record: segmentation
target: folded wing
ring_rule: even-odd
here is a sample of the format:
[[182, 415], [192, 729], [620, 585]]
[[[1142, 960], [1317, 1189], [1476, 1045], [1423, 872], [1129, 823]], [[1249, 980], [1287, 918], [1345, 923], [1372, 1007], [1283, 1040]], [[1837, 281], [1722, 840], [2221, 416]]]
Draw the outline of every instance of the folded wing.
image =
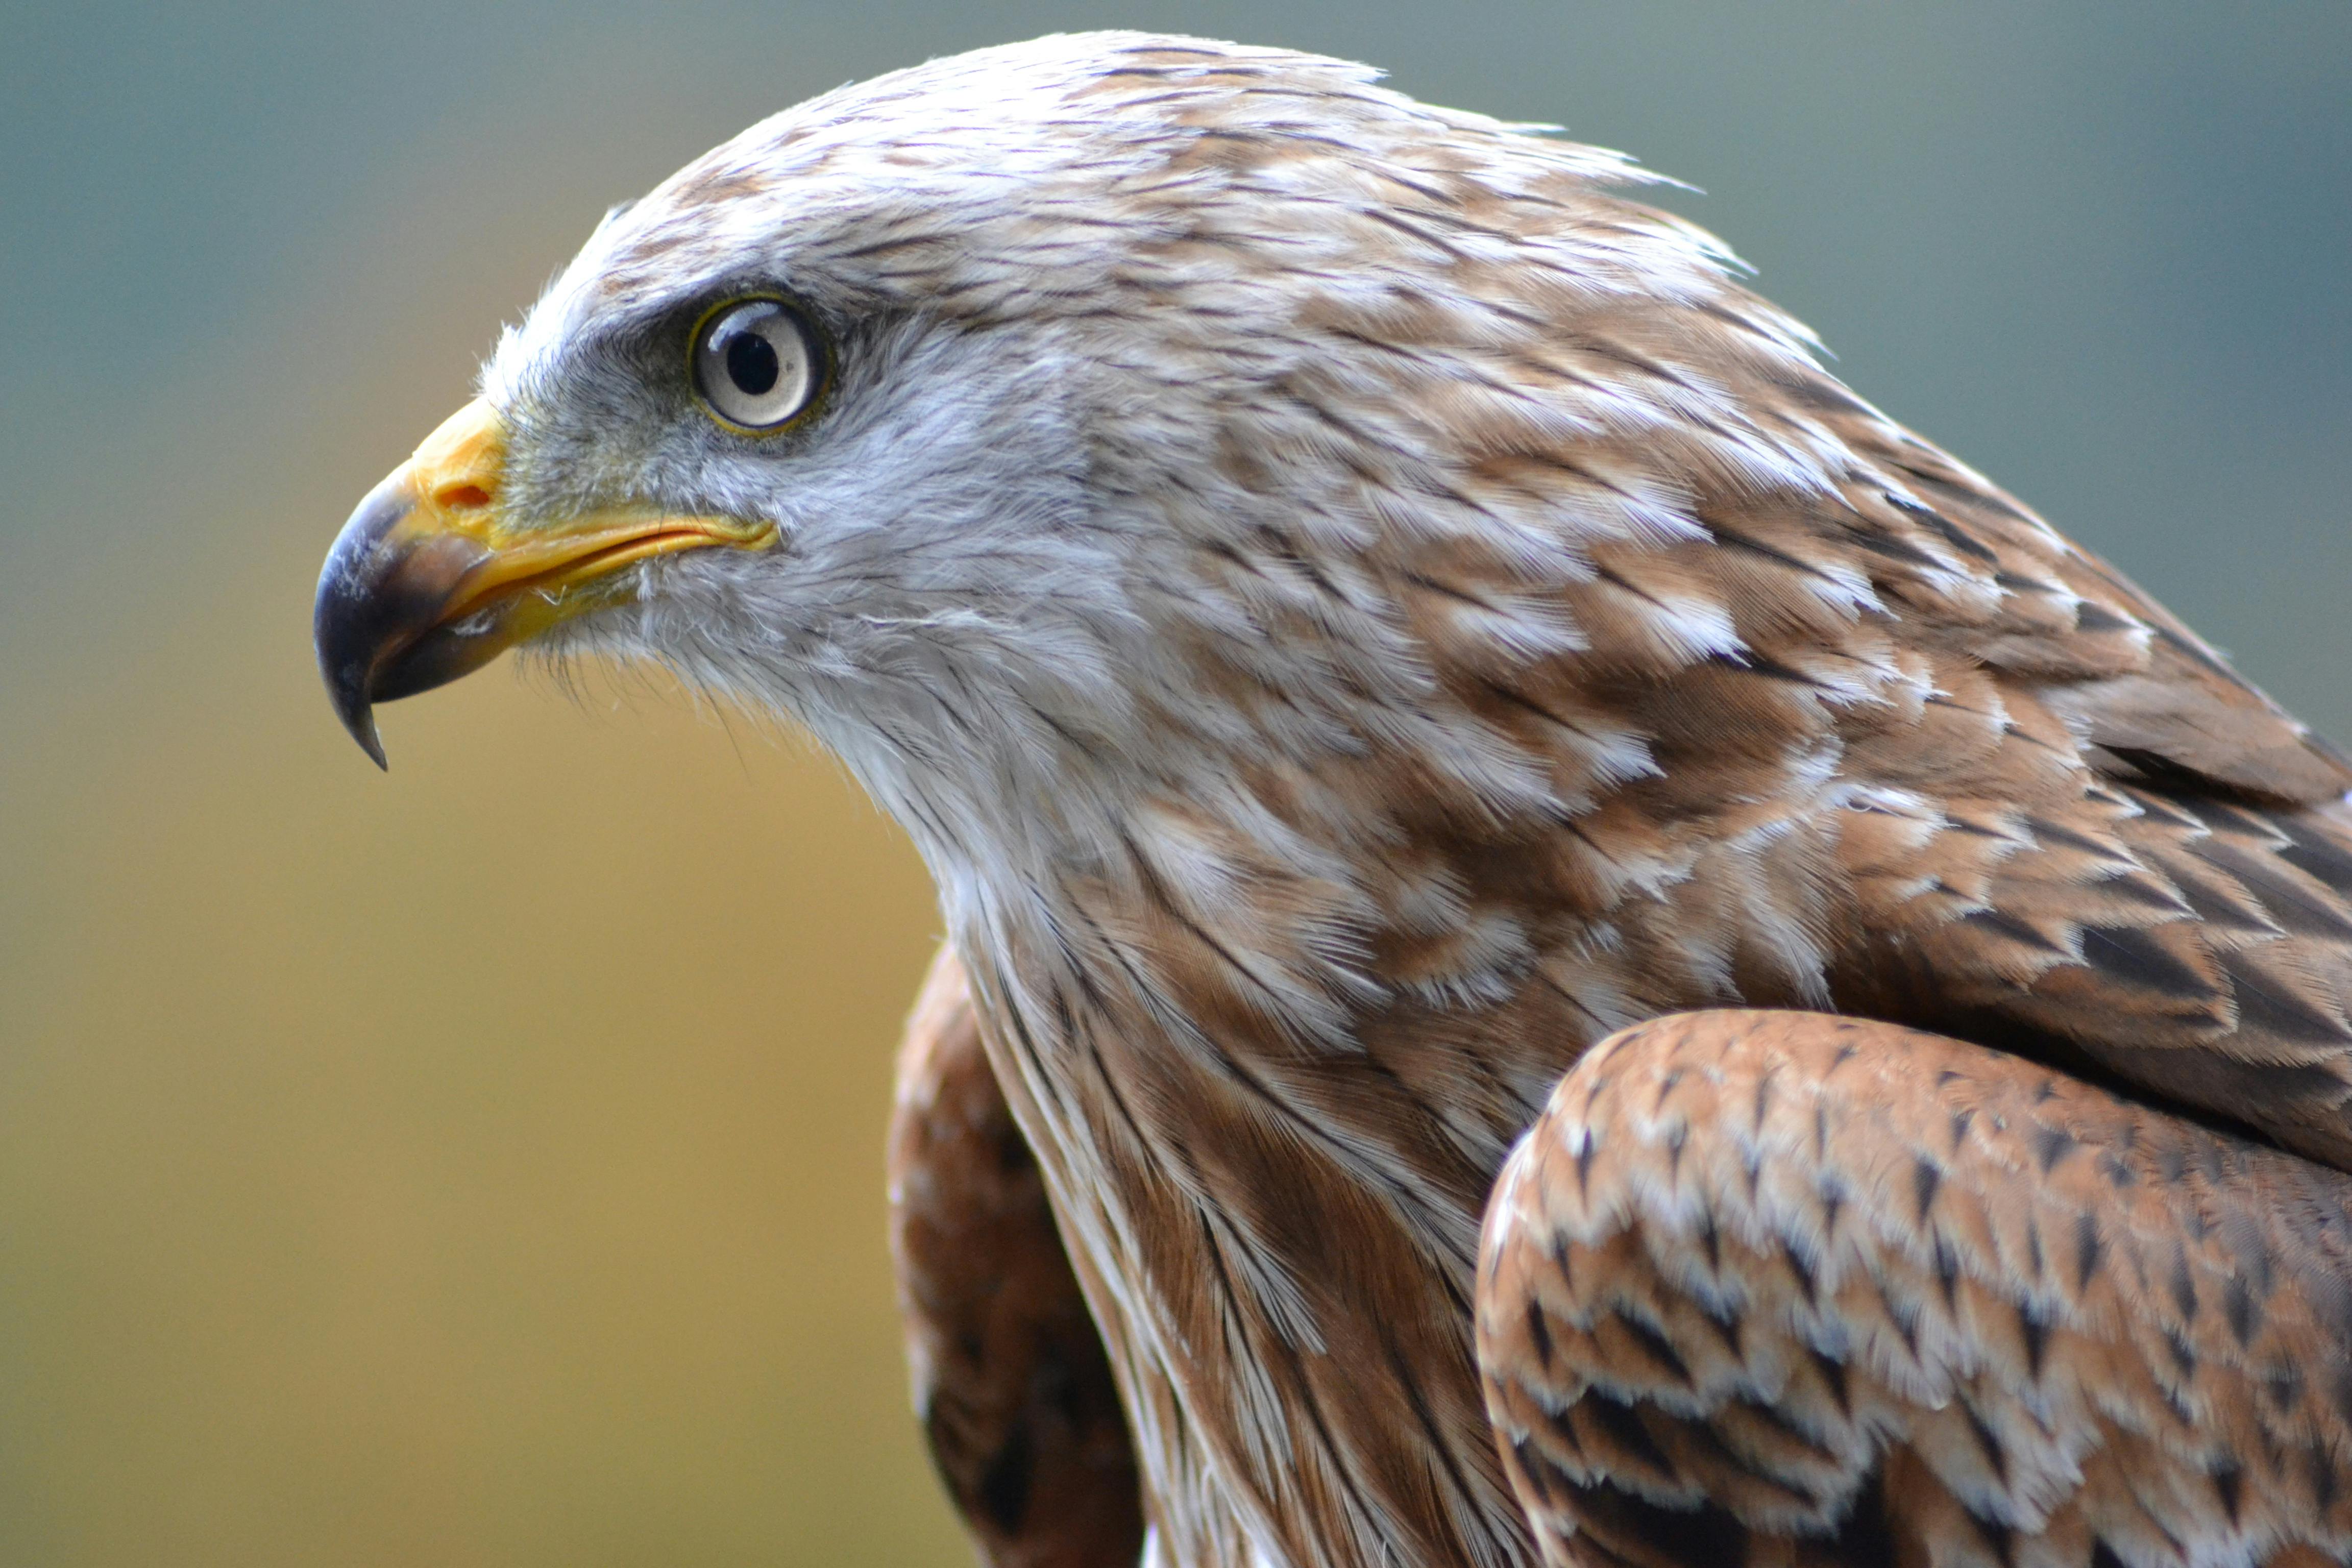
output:
[[2190, 1563], [2310, 1564], [2344, 1560], [2352, 1534], [2352, 1177], [2119, 1100], [2011, 1056], [1880, 1024], [1805, 1014], [1715, 1012], [1673, 1016], [1616, 1035], [1578, 1063], [1507, 1167], [1487, 1214], [1477, 1300], [1479, 1361], [1506, 1466], [1551, 1563], [1730, 1568], [1741, 1564], [1980, 1564], [1984, 1568], [2154, 1568]]
[[1032, 1153], [1014, 1124], [982, 1048], [961, 966], [951, 948], [942, 948], [912, 1015], [900, 1055], [889, 1146], [891, 1240], [917, 1406], [935, 1463], [988, 1568], [1134, 1568], [1143, 1538], [1139, 1488], [1129, 1438], [1104, 1349], [1060, 1240]]

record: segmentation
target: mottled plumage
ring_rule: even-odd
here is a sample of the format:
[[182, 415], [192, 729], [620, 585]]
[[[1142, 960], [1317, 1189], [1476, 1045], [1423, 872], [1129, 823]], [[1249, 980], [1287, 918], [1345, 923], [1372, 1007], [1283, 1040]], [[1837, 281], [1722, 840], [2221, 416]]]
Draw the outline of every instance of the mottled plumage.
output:
[[[457, 673], [515, 604], [550, 647], [646, 657], [806, 726], [908, 829], [935, 874], [989, 1066], [1030, 1149], [1125, 1405], [1157, 1562], [1226, 1565], [1838, 1563], [2202, 1568], [2345, 1552], [2336, 1489], [2351, 1381], [2339, 1248], [2352, 1157], [2352, 771], [2156, 604], [1995, 487], [1847, 392], [1710, 237], [1629, 197], [1644, 177], [1611, 154], [1385, 92], [1360, 67], [1195, 40], [1094, 34], [958, 57], [825, 96], [750, 130], [611, 218], [489, 365], [481, 403], [363, 508], [321, 587], [320, 639], [343, 712]], [[688, 370], [697, 324], [739, 298], [789, 300], [825, 343], [830, 385], [805, 420], [761, 437], [708, 415]], [[403, 508], [516, 577], [496, 605], [376, 546]], [[659, 556], [609, 556], [592, 597], [524, 551], [660, 515]]]
[[1507, 1465], [1553, 1564], [1927, 1563], [2021, 1568], [2129, 1562], [2340, 1563], [2352, 1547], [2352, 1178], [1947, 1037], [1813, 1014], [1719, 1012], [1675, 1016], [1622, 1033], [1579, 1061], [1504, 1178], [1489, 1215], [1478, 1348]]

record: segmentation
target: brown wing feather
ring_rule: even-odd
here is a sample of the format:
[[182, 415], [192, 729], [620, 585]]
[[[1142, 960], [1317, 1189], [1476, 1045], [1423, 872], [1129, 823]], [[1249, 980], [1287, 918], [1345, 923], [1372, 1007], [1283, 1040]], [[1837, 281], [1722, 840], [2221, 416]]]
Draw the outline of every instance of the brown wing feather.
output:
[[1016, 1127], [982, 1048], [961, 967], [952, 949], [942, 947], [917, 1002], [898, 1058], [896, 1105], [889, 1137], [891, 1239], [916, 1398], [933, 1458], [989, 1568], [1133, 1568], [1144, 1533], [1132, 1447], [1104, 1350], [1066, 1257], [1030, 1149]]
[[1487, 1215], [1477, 1301], [1479, 1357], [1505, 1464], [1552, 1563], [1728, 1568], [1764, 1563], [2056, 1568], [2343, 1561], [2352, 1537], [2352, 1178], [2117, 1099], [2018, 1058], [1881, 1024], [1803, 1014], [1716, 1012], [1672, 1016], [1613, 1036], [1572, 1070], [1506, 1171]]

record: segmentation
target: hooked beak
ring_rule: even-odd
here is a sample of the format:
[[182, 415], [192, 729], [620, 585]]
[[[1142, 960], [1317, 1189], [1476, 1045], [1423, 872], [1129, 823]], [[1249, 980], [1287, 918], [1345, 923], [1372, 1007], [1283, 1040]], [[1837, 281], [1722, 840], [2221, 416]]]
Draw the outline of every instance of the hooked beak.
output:
[[507, 449], [505, 428], [494, 408], [478, 397], [449, 418], [362, 501], [335, 540], [322, 569], [314, 606], [314, 645], [331, 700], [345, 727], [380, 767], [386, 764], [372, 706], [447, 683], [483, 666], [500, 652], [581, 613], [624, 598], [627, 589], [614, 575], [638, 560], [709, 546], [768, 549], [778, 537], [773, 523], [667, 513], [648, 506], [623, 504], [541, 524], [504, 516], [499, 504]]

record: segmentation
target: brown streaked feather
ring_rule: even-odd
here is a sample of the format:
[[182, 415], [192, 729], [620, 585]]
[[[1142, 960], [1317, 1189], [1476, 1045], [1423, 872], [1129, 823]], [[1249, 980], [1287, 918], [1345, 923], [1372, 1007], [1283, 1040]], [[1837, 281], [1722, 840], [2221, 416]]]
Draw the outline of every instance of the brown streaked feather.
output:
[[[1961, 468], [1868, 412], [1822, 415], [1853, 460], [1840, 489], [1811, 493], [1723, 479], [1663, 434], [1559, 447], [1555, 497], [1584, 465], [1684, 493], [1701, 536], [1591, 542], [1591, 575], [1546, 589], [1581, 646], [1547, 654], [1490, 634], [1537, 590], [1499, 548], [1459, 537], [1380, 535], [1344, 569], [1396, 606], [1435, 686], [1423, 710], [1354, 710], [1351, 742], [1303, 762], [1244, 748], [1230, 756], [1231, 785], [1295, 839], [1172, 791], [1131, 803], [1120, 843], [1055, 872], [1053, 940], [1005, 943], [985, 1011], [1028, 1028], [1035, 1125], [1053, 1131], [1055, 1192], [1099, 1210], [1097, 1258], [1134, 1337], [1128, 1354], [1182, 1437], [1144, 1446], [1204, 1466], [1269, 1561], [1300, 1564], [1516, 1564], [1535, 1552], [1490, 1446], [1467, 1355], [1468, 1237], [1509, 1142], [1583, 1048], [1627, 1023], [1698, 1005], [1828, 1008], [1944, 1030], [2096, 1078], [2351, 1167], [2352, 850], [2342, 764], [2143, 595]], [[1866, 1560], [1899, 1528], [1953, 1542], [1905, 1460], [1853, 1482], [1877, 1490], [1821, 1551]], [[1754, 379], [1735, 345], [1692, 336], [1683, 357], [1760, 416], [1802, 398]], [[1311, 674], [1329, 609], [1274, 606], [1265, 636]], [[1396, 739], [1426, 710], [1444, 714], [1485, 772], [1436, 747]], [[1526, 449], [1484, 451], [1472, 424], [1446, 432], [1454, 481]], [[1254, 573], [1297, 585], [1297, 542], [1274, 534]], [[1224, 687], [1238, 706], [1265, 700], [1266, 677], [1235, 665]], [[1180, 1535], [1176, 1562], [1244, 1563]], [[2144, 1110], [2148, 1136], [2212, 1136]], [[1203, 861], [1218, 868], [1216, 900], [1181, 879]], [[1737, 652], [1706, 650], [1708, 625], [1736, 633]], [[1345, 702], [1302, 683], [1282, 699]]]
[[[1909, 822], [1891, 834], [1864, 827], [1843, 834], [1838, 858], [1855, 899], [1832, 975], [1839, 1005], [2080, 1066], [2172, 1104], [2218, 1115], [2313, 1157], [2352, 1169], [2352, 816], [2342, 803], [2352, 778], [2340, 756], [2237, 677], [2210, 648], [2133, 586], [1925, 443], [1853, 433], [1852, 447], [1907, 481], [1919, 499], [1882, 514], [1880, 536], [1899, 547], [1872, 574], [1891, 603], [1913, 595], [1899, 552], [1947, 543], [1946, 563], [2003, 591], [1995, 614], [1981, 618], [1920, 596], [1887, 628], [1930, 683], [1916, 710], [1851, 711], [1830, 724], [1847, 779], [1910, 795]], [[1786, 659], [1822, 653], [1800, 641]]]
[[[1071, 1175], [1138, 1240], [1106, 1268], [1163, 1351], [1139, 1358], [1260, 1530], [1296, 1563], [1516, 1563], [1531, 1548], [1507, 1512], [1457, 1338], [1471, 1273], [1461, 1245], [1511, 1139], [1584, 1047], [1622, 1024], [1693, 1005], [1824, 1006], [1942, 1030], [2055, 1063], [2350, 1167], [2352, 850], [2342, 764], [2145, 597], [1978, 479], [1871, 414], [1832, 416], [1856, 463], [1841, 492], [1807, 495], [1717, 482], [1669, 449], [1613, 453], [1686, 487], [1705, 537], [1593, 545], [1594, 576], [1556, 590], [1586, 646], [1547, 658], [1500, 652], [1465, 603], [1503, 604], [1528, 584], [1475, 546], [1377, 540], [1359, 566], [1393, 587], [1444, 693], [1547, 777], [1565, 813], [1496, 806], [1410, 746], [1371, 742], [1303, 768], [1244, 755], [1234, 765], [1249, 795], [1349, 868], [1371, 994], [1315, 988], [1310, 917], [1337, 894], [1193, 801], [1153, 800], [1121, 858], [1064, 877], [1056, 951], [1015, 952], [998, 1009], [1033, 1020], [1040, 1116], [1055, 1123]], [[1232, 892], [1217, 905], [1193, 899], [1161, 868], [1177, 836], [1219, 858]], [[1886, 1528], [1928, 1529], [1905, 1462], [1876, 1477]], [[1695, 653], [1682, 627], [1708, 609], [1738, 633], [1738, 656]], [[1742, 385], [1736, 353], [1701, 363], [1760, 409], [1788, 390]], [[2210, 1184], [2255, 1215], [2272, 1200], [2224, 1168]], [[1869, 1556], [1875, 1516], [1861, 1503], [1837, 1550]], [[2147, 1137], [2211, 1138], [2186, 1121], [2139, 1110]], [[1865, 585], [1877, 607], [1848, 613], [1822, 583]]]
[[[2032, 1082], [2136, 1150], [2233, 1150], [2194, 1115], [2352, 1169], [2352, 772], [2145, 595], [1988, 483], [1848, 394], [1702, 236], [1624, 197], [1616, 159], [1388, 95], [1349, 67], [1190, 40], [1066, 39], [923, 70], [783, 118], [637, 208], [588, 278], [648, 310], [669, 281], [781, 276], [908, 350], [904, 362], [845, 342], [839, 423], [877, 442], [835, 506], [795, 493], [796, 547], [741, 574], [650, 578], [637, 632], [684, 667], [807, 719], [908, 828], [937, 873], [995, 1081], [1031, 1148], [1129, 1412], [1157, 1542], [1183, 1568], [1518, 1568], [1538, 1552], [1490, 1432], [1472, 1341], [1477, 1226], [1507, 1152], [1583, 1050], [1624, 1026], [1691, 1007], [1811, 1008], [1906, 1023], [2017, 1053], [1982, 1083]], [[2123, 1390], [2117, 1409], [2037, 1405], [2043, 1384], [1987, 1395], [1978, 1433], [1915, 1422], [1913, 1447], [1852, 1476], [1819, 1553], [1876, 1562], [1922, 1539], [1968, 1557], [1944, 1501], [2000, 1521], [1992, 1462], [2044, 1479], [1991, 1555], [2081, 1549], [2115, 1479], [2075, 1485], [2045, 1450], [2148, 1408], [2151, 1373], [2080, 1325], [2032, 1349], [1989, 1321], [2057, 1264], [2070, 1237], [2000, 1228], [2033, 1213], [1992, 1146], [1947, 1177], [1981, 1252], [1951, 1342], [2047, 1359], [2049, 1388]], [[2196, 1255], [2242, 1353], [2266, 1329], [2226, 1305], [2239, 1232], [2289, 1235], [2334, 1188], [2277, 1150], [2199, 1164], [2186, 1189], [2219, 1226]], [[2189, 1343], [2216, 1403], [2149, 1461], [2176, 1512], [2274, 1470], [2268, 1385]], [[1820, 1152], [1941, 1113], [1948, 1086], [1890, 1075], [1820, 1122]], [[1770, 1483], [1717, 1464], [1715, 1509], [1668, 1510], [1685, 1559], [1753, 1536]], [[2284, 1312], [2273, 1359], [2332, 1365], [2342, 1341], [2322, 1314]], [[1593, 1407], [1591, 1442], [1664, 1443]], [[2026, 1057], [2145, 1098], [2124, 1111]], [[1855, 1367], [1895, 1377], [1901, 1322]], [[2316, 1267], [2276, 1288], [2284, 1307], [2325, 1294]], [[893, 379], [929, 343], [948, 383]], [[950, 410], [987, 441], [932, 448]], [[1003, 459], [982, 485], [940, 453]], [[2096, 1236], [2102, 1258], [2162, 1261]]]
[[[1546, 769], [1573, 820], [1464, 831], [1425, 786], [1419, 807], [1387, 807], [1407, 843], [1446, 847], [1479, 903], [1532, 934], [1540, 964], [1608, 931], [1610, 953], [1569, 961], [1604, 1020], [1713, 1002], [1833, 1005], [2040, 1055], [2352, 1168], [2352, 814], [2343, 805], [2352, 769], [2145, 595], [1973, 473], [1850, 398], [1818, 369], [1762, 362], [1732, 338], [1671, 332], [1670, 311], [1654, 301], [1611, 327], [1626, 342], [1668, 342], [1753, 417], [1807, 416], [1849, 456], [1836, 487], [1810, 493], [1714, 473], [1669, 432], [1639, 447], [1591, 438], [1559, 447], [1552, 489], [1572, 488], [1575, 472], [1646, 473], [1685, 495], [1695, 535], [1595, 543], [1592, 576], [1556, 594], [1587, 646], [1552, 656], [1497, 661], [1492, 643], [1433, 615], [1419, 623], [1446, 690]], [[1415, 570], [1486, 602], [1527, 592], [1504, 562], [1454, 548]], [[1652, 772], [1619, 781], [1595, 775], [1592, 735], [1637, 748]], [[1533, 854], [1505, 868], [1494, 852], [1516, 839]], [[1479, 473], [1479, 431], [1456, 432]], [[1690, 646], [1703, 626], [1730, 651]]]
[[2302, 1564], [2345, 1559], [2352, 1531], [2352, 1177], [2114, 1098], [2017, 1058], [1885, 1025], [1804, 1014], [1717, 1012], [1670, 1016], [1614, 1036], [1579, 1062], [1505, 1172], [1486, 1222], [1478, 1303], [1479, 1356], [1501, 1453], [1551, 1564], [1738, 1568], [1752, 1564], [2170, 1568], [2186, 1561]]
[[[1182, 1437], [1145, 1445], [1203, 1463], [1276, 1563], [1519, 1563], [1535, 1550], [1504, 1493], [1467, 1355], [1468, 1238], [1508, 1144], [1586, 1047], [1629, 1022], [1700, 1005], [1830, 1008], [1928, 1027], [2042, 1059], [2351, 1167], [2352, 846], [2338, 762], [2142, 595], [1965, 470], [1869, 414], [1843, 431], [1857, 465], [1842, 493], [1801, 495], [1714, 482], [1668, 450], [1614, 454], [1685, 484], [1705, 538], [1594, 544], [1592, 578], [1555, 589], [1585, 647], [1528, 658], [1463, 629], [1528, 584], [1475, 546], [1377, 540], [1356, 567], [1393, 588], [1444, 695], [1546, 780], [1564, 811], [1496, 804], [1423, 752], [1377, 738], [1302, 765], [1244, 753], [1232, 766], [1245, 795], [1348, 869], [1339, 886], [1190, 798], [1148, 799], [1115, 855], [1059, 875], [1055, 943], [1007, 951], [985, 1012], [1027, 1022], [1034, 1115], [1055, 1137], [1056, 1189], [1102, 1211], [1102, 1272], [1136, 1329], [1128, 1354]], [[1886, 1530], [1929, 1528], [1904, 1460], [1875, 1478]], [[1314, 946], [1320, 920], [1360, 945], [1363, 991], [1349, 992]], [[1227, 896], [1213, 904], [1177, 882], [1171, 845], [1220, 864]], [[1695, 652], [1685, 623], [1712, 610], [1738, 635], [1738, 656]], [[1869, 1557], [1878, 1518], [1861, 1503], [1837, 1551]], [[1822, 583], [1865, 585], [1878, 607], [1849, 614]], [[2144, 1110], [2174, 1139], [2212, 1136]], [[1239, 1563], [1202, 1545], [1176, 1562]], [[1739, 387], [1737, 356], [1705, 365]], [[1280, 634], [1313, 645], [1308, 616]]]
[[987, 1568], [1134, 1568], [1143, 1542], [1142, 1513], [1132, 1447], [1101, 1342], [1073, 1274], [1029, 1148], [1014, 1125], [980, 1043], [961, 967], [951, 947], [941, 947], [910, 1018], [898, 1058], [896, 1102], [888, 1144], [891, 1241], [916, 1400], [933, 1458]]

